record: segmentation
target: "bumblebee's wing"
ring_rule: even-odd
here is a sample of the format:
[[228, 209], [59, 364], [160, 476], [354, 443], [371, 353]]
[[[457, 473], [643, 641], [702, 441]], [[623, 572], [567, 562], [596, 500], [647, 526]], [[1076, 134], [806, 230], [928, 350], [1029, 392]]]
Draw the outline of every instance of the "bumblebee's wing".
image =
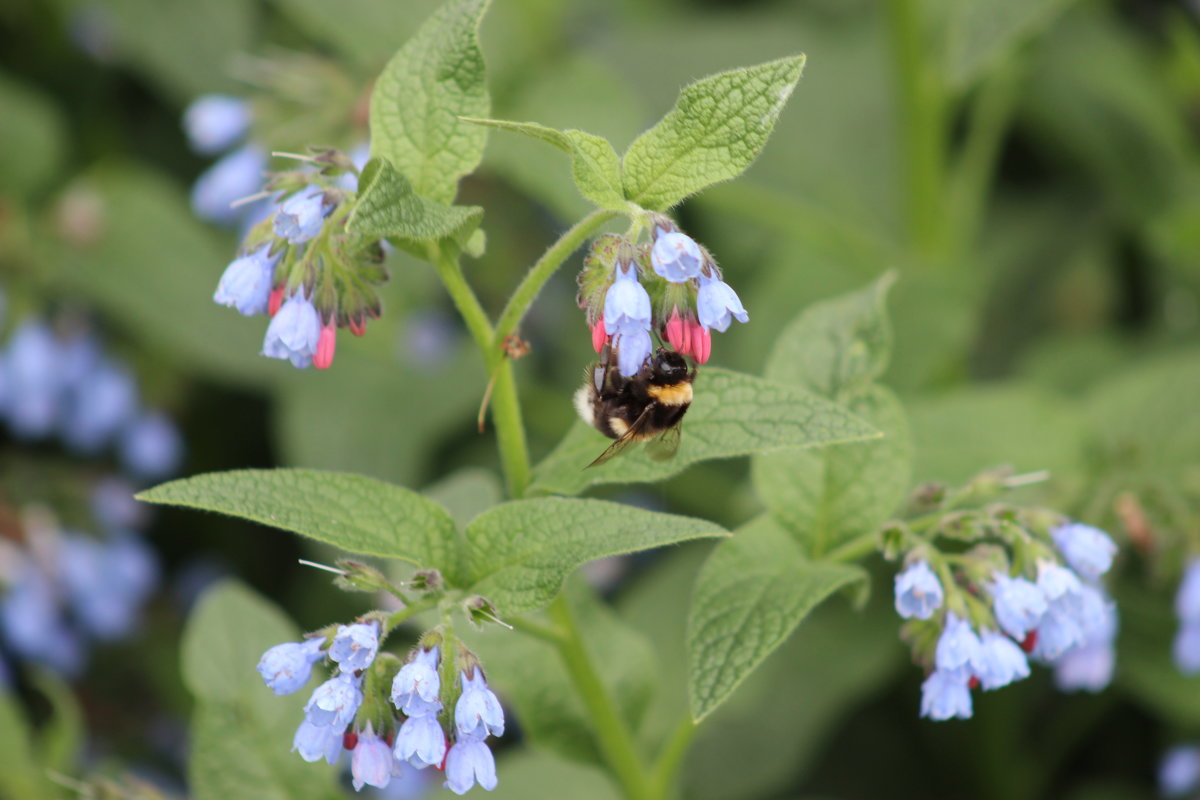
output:
[[651, 402], [642, 412], [632, 425], [615, 441], [584, 469], [591, 468], [607, 461], [623, 452], [629, 445], [634, 443], [649, 421], [651, 412], [655, 406]]
[[646, 450], [653, 461], [665, 461], [674, 457], [678, 450], [681, 438], [681, 424], [677, 424], [664, 431], [661, 435], [647, 443]]

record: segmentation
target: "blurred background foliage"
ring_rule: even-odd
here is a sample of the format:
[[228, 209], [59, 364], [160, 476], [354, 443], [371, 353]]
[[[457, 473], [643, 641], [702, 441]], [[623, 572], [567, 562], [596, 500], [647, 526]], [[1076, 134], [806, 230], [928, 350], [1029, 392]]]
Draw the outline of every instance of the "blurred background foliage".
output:
[[[803, 50], [807, 70], [763, 155], [743, 179], [711, 189], [677, 209], [681, 226], [716, 254], [754, 319], [720, 338], [713, 362], [758, 374], [778, 331], [804, 307], [896, 268], [894, 358], [885, 379], [907, 406], [915, 444], [914, 480], [961, 481], [989, 465], [1051, 470], [1052, 481], [1022, 493], [1112, 531], [1126, 552], [1114, 588], [1122, 615], [1116, 685], [1099, 696], [1059, 696], [1044, 673], [979, 702], [969, 724], [917, 721], [919, 671], [907, 665], [889, 606], [890, 575], [878, 564], [875, 598], [862, 614], [830, 602], [701, 729], [684, 768], [683, 797], [1151, 797], [1156, 758], [1167, 745], [1200, 733], [1200, 681], [1179, 676], [1170, 660], [1171, 596], [1184, 553], [1200, 544], [1200, 8], [1158, 0], [495, 0], [482, 32], [495, 115], [609, 136], [619, 150], [668, 109], [682, 84], [706, 74]], [[255, 102], [254, 138], [277, 150], [362, 142], [371, 77], [431, 10], [435, 0], [8, 0], [0, 5], [0, 283], [7, 298], [3, 339], [30, 313], [83, 313], [136, 370], [145, 394], [173, 414], [188, 444], [182, 474], [246, 466], [295, 465], [356, 471], [419, 488], [464, 468], [498, 468], [493, 444], [473, 423], [487, 379], [431, 270], [399, 253], [390, 257], [384, 316], [362, 339], [345, 340], [328, 373], [303, 372], [257, 355], [262, 327], [210, 302], [218, 276], [237, 248], [237, 233], [204, 223], [189, 210], [189, 187], [211, 162], [190, 152], [179, 118], [198, 94], [223, 91]], [[363, 610], [294, 559], [327, 555], [284, 534], [223, 518], [161, 510], [149, 528], [164, 579], [133, 641], [100, 648], [73, 690], [81, 717], [67, 733], [71, 692], [29, 670], [11, 677], [22, 703], [0, 714], [0, 766], [20, 757], [11, 741], [21, 713], [64, 753], [47, 762], [66, 775], [136, 773], [182, 795], [189, 696], [179, 679], [178, 632], [197, 587], [218, 574], [235, 574], [310, 629]], [[487, 254], [466, 267], [491, 311], [556, 234], [586, 211], [563, 161], [520, 137], [494, 132], [481, 170], [462, 185], [462, 201], [486, 207]], [[691, 584], [708, 545], [690, 545], [593, 572], [611, 606], [589, 606], [619, 627], [595, 629], [649, 672], [654, 685], [629, 687], [651, 741], [684, 709], [683, 637]], [[518, 366], [535, 459], [548, 452], [573, 420], [569, 396], [591, 354], [569, 267], [548, 286], [522, 330], [533, 350]], [[497, 797], [532, 797], [568, 783], [580, 800], [615, 796], [601, 775], [577, 760], [588, 752], [565, 709], [556, 735], [504, 747]], [[601, 495], [709, 518], [733, 528], [758, 512], [745, 461], [700, 464], [661, 486], [604, 489]], [[58, 447], [0, 439], [7, 476], [31, 460], [70, 472]], [[513, 641], [491, 648], [495, 671], [518, 676], [540, 645]], [[7, 514], [38, 498], [40, 483], [6, 478], [0, 497]], [[456, 491], [464, 503], [489, 482], [470, 472]]]

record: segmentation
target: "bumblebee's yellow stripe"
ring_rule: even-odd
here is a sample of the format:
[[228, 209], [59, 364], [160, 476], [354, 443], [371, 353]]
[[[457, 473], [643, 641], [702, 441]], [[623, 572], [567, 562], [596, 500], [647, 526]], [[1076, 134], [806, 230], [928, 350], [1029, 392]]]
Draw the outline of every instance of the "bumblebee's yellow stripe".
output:
[[659, 386], [652, 384], [647, 387], [647, 393], [660, 404], [668, 406], [680, 406], [690, 404], [693, 398], [693, 388], [690, 382], [681, 382], [676, 384]]

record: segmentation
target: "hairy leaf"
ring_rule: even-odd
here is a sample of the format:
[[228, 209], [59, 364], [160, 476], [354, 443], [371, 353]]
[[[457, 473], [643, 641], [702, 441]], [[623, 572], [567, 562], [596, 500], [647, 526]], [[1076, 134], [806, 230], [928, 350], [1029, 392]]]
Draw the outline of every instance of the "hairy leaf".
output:
[[298, 469], [255, 470], [251, 469], [204, 474], [163, 484], [136, 495], [142, 501], [215, 511], [298, 533], [355, 553], [400, 559], [422, 567], [435, 567], [452, 573], [456, 560], [456, 531], [453, 519], [443, 507], [411, 490], [354, 474]]
[[721, 73], [694, 82], [682, 90], [675, 106], [661, 121], [634, 141], [623, 158], [625, 197], [648, 209], [664, 210], [706, 187], [739, 176], [758, 156], [801, 75], [806, 57], [800, 55]]
[[483, 209], [476, 206], [448, 206], [428, 199], [414, 192], [412, 184], [385, 158], [372, 158], [365, 167], [361, 175], [358, 201], [347, 223], [347, 230], [368, 236], [393, 237], [420, 242], [451, 238], [463, 246], [479, 225], [483, 215]]
[[371, 99], [370, 124], [372, 155], [389, 159], [419, 194], [447, 205], [455, 196], [458, 178], [472, 171], [481, 159], [487, 133], [483, 128], [461, 121], [459, 116], [486, 116], [489, 108], [484, 62], [477, 40], [477, 31], [489, 0], [448, 0], [391, 59], [376, 82]]
[[484, 512], [467, 526], [468, 552], [467, 574], [471, 590], [485, 596], [494, 603], [502, 615], [515, 615], [546, 606], [559, 591], [566, 576], [579, 565], [602, 557], [645, 550], [694, 539], [727, 536], [727, 531], [706, 520], [648, 511], [622, 504], [598, 500], [553, 497], [513, 501]]
[[834, 592], [852, 582], [866, 579], [866, 573], [858, 567], [835, 563], [806, 560], [790, 537], [767, 518], [738, 531], [733, 538], [718, 544], [697, 577], [688, 627], [689, 693], [693, 718], [698, 722], [718, 707], [769, 654], [782, 644], [812, 610]]
[[535, 488], [551, 492], [573, 495], [594, 484], [658, 481], [674, 475], [693, 463], [704, 460], [870, 439], [879, 435], [875, 429], [843, 407], [798, 388], [719, 368], [702, 369], [695, 382], [695, 398], [683, 421], [680, 448], [668, 461], [655, 461], [639, 447], [633, 447], [616, 458], [590, 469], [584, 468], [612, 442], [579, 420], [566, 436], [535, 470]]

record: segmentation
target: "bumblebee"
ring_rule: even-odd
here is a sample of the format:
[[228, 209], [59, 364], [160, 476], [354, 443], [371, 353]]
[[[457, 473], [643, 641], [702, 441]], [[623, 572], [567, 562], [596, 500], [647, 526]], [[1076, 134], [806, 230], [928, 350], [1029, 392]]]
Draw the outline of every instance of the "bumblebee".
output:
[[615, 441], [587, 467], [596, 466], [618, 455], [634, 442], [649, 441], [651, 457], [662, 460], [675, 455], [680, 439], [680, 424], [692, 401], [695, 371], [680, 353], [661, 347], [644, 362], [639, 372], [631, 377], [622, 377], [616, 366], [616, 354], [606, 345], [599, 362], [589, 369], [584, 384], [575, 394], [574, 402], [581, 419]]

